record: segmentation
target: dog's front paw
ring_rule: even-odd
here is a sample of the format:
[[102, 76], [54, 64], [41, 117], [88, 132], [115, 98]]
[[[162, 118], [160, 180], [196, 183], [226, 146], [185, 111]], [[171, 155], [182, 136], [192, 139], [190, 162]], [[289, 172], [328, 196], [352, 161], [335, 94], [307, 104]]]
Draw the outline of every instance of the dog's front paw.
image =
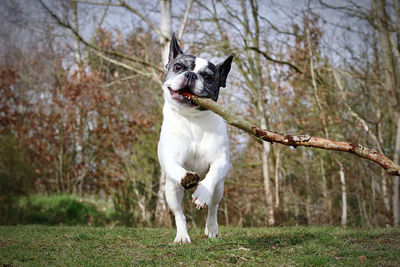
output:
[[208, 224], [207, 222], [205, 229], [205, 235], [210, 238], [215, 238], [219, 236], [218, 226], [219, 225], [215, 223], [213, 224]]
[[212, 192], [200, 182], [197, 188], [193, 194], [192, 197], [192, 201], [195, 205], [197, 209], [201, 209], [206, 207], [210, 204], [213, 192]]
[[198, 174], [197, 173], [188, 171], [185, 176], [185, 177], [182, 178], [181, 183], [182, 187], [186, 190], [195, 187], [199, 182], [200, 178]]
[[174, 243], [184, 244], [191, 243], [191, 240], [188, 234], [186, 233], [177, 233], [176, 237], [174, 241]]

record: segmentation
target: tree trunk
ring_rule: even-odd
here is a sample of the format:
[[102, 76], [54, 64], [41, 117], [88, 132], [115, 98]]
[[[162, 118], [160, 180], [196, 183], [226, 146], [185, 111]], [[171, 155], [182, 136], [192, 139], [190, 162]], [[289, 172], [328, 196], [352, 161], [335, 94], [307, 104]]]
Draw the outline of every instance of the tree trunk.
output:
[[[400, 154], [400, 50], [400, 39], [399, 41], [400, 33], [400, 23], [399, 4], [398, 0], [394, 0], [394, 5], [396, 17], [396, 27], [397, 43], [393, 42], [394, 56], [394, 68], [397, 97], [397, 128], [395, 148], [394, 155], [394, 162], [398, 164], [400, 163], [400, 158], [399, 160]], [[393, 213], [396, 214], [396, 218], [394, 218], [394, 226], [399, 226], [400, 220], [399, 186], [400, 182], [400, 177], [396, 176], [393, 181]], [[390, 36], [392, 41], [394, 40], [393, 36]]]
[[377, 215], [376, 204], [376, 182], [374, 174], [372, 174], [371, 177], [371, 182], [372, 200], [372, 210], [371, 215], [373, 224], [376, 225], [377, 225], [377, 218], [376, 213]]
[[[377, 12], [377, 25], [379, 32], [379, 40], [381, 48], [381, 54], [382, 62], [381, 67], [383, 72], [384, 86], [385, 90], [394, 96], [392, 103], [388, 103], [395, 109], [395, 117], [397, 120], [396, 124], [397, 130], [395, 145], [394, 163], [399, 164], [399, 158], [398, 154], [400, 150], [400, 120], [399, 102], [400, 92], [397, 92], [393, 58], [392, 47], [390, 40], [389, 23], [389, 18], [385, 9], [385, 0], [372, 0], [372, 7], [375, 7]], [[399, 226], [400, 219], [399, 198], [399, 177], [394, 177], [393, 184], [393, 194], [392, 198], [393, 208], [393, 226]]]
[[[72, 11], [73, 19], [73, 23], [72, 27], [73, 27], [75, 31], [79, 33], [78, 18], [78, 10], [77, 1], [71, 1]], [[74, 36], [74, 44], [73, 42], [74, 53], [75, 63], [79, 65], [81, 62], [80, 45], [80, 41], [78, 37], [76, 36]], [[78, 75], [80, 75], [79, 72]]]
[[325, 171], [324, 162], [321, 156], [320, 161], [321, 170], [322, 182], [322, 192], [324, 200], [323, 199], [324, 204], [325, 216], [326, 217], [325, 222], [330, 224], [331, 223], [332, 203], [332, 198], [331, 200], [330, 195], [328, 192], [328, 184]]
[[272, 192], [270, 178], [269, 165], [270, 143], [266, 142], [263, 142], [262, 157], [262, 164], [264, 187], [266, 202], [267, 222], [268, 226], [272, 226], [275, 225], [274, 211], [273, 206], [273, 194]]
[[[307, 223], [308, 225], [312, 223], [311, 216], [311, 201], [310, 184], [310, 180], [308, 166], [305, 166], [305, 170], [306, 186], [306, 195], [307, 193], [306, 200], [306, 215]], [[302, 159], [304, 160], [304, 164], [306, 159]], [[305, 163], [304, 165], [306, 165]]]
[[341, 223], [343, 227], [346, 227], [347, 223], [347, 199], [346, 184], [344, 171], [343, 164], [339, 162], [338, 163], [340, 168], [339, 171], [340, 178], [341, 184], [342, 203], [342, 210]]
[[[164, 66], [168, 63], [169, 47], [169, 41], [172, 35], [172, 29], [171, 0], [160, 0], [160, 43], [162, 47], [162, 57]], [[156, 224], [160, 226], [171, 226], [172, 222], [165, 196], [165, 189], [166, 175], [162, 170], [159, 180], [159, 187], [157, 195], [157, 200], [155, 212]]]
[[357, 204], [360, 218], [361, 222], [361, 224], [364, 224], [364, 217], [362, 209], [362, 206], [360, 194], [356, 194]]
[[[400, 178], [399, 176], [395, 176], [393, 180], [393, 195], [392, 199], [393, 205], [393, 226], [395, 227], [399, 226], [400, 218], [399, 196], [399, 190]], [[395, 163], [399, 164], [400, 144], [400, 115], [398, 115], [397, 118], [397, 124], [396, 141], [395, 146], [394, 157], [393, 159]]]
[[366, 224], [367, 226], [371, 226], [371, 221], [368, 215], [366, 206], [365, 191], [366, 191], [361, 180], [358, 180], [358, 184], [359, 192], [357, 195], [358, 202], [360, 213], [360, 215], [363, 221], [363, 224]]
[[294, 190], [293, 181], [289, 181], [289, 187], [290, 197], [293, 203], [296, 226], [299, 226], [299, 207], [297, 198], [296, 193]]
[[223, 203], [224, 203], [224, 212], [225, 222], [225, 226], [229, 226], [229, 212], [228, 207], [226, 199]]
[[[274, 209], [273, 200], [273, 194], [271, 186], [269, 167], [269, 158], [271, 146], [270, 142], [263, 142], [261, 156], [262, 154], [262, 170], [264, 186], [265, 196], [266, 202], [267, 224], [269, 226], [275, 225]], [[260, 123], [262, 127], [266, 127], [267, 125], [263, 103], [261, 97], [257, 106], [260, 119]], [[260, 97], [262, 96], [261, 92], [258, 92]]]
[[[381, 169], [382, 185], [382, 195], [385, 209], [385, 213], [387, 220], [387, 225], [392, 225], [391, 221], [392, 217], [391, 215], [390, 196], [387, 177], [385, 173]], [[373, 32], [372, 38], [374, 59], [374, 72], [379, 73], [380, 71], [380, 64], [379, 59], [380, 57], [378, 47], [378, 39], [379, 34], [375, 26]], [[375, 88], [377, 92], [377, 97], [375, 97], [376, 105], [377, 109], [377, 113], [376, 118], [381, 119], [382, 118], [381, 103], [380, 99], [382, 94], [384, 94], [387, 92], [382, 92], [380, 85], [376, 85]], [[379, 148], [383, 142], [382, 129], [382, 123], [380, 120], [377, 124], [377, 147]], [[375, 9], [374, 1], [372, 1], [373, 7]], [[379, 153], [383, 153], [382, 148], [381, 148]], [[376, 14], [371, 14], [376, 18]]]
[[171, 4], [171, 0], [160, 0], [160, 34], [161, 32], [160, 39], [160, 43], [162, 47], [162, 55], [163, 63], [164, 67], [168, 62], [169, 48], [169, 41], [171, 40], [172, 34], [172, 25]]
[[156, 215], [155, 222], [156, 220], [156, 225], [161, 226], [168, 226], [168, 227], [172, 225], [172, 222], [165, 196], [165, 188], [166, 176], [164, 171], [162, 171], [159, 181], [159, 189], [157, 195], [157, 201], [155, 213]]
[[[256, 88], [256, 94], [258, 98], [257, 103], [257, 107], [261, 125], [267, 127], [267, 121], [266, 106], [264, 101], [266, 92], [264, 88], [264, 82], [260, 54], [255, 54], [253, 58], [254, 62], [250, 67]], [[269, 160], [271, 144], [263, 141], [262, 162], [264, 186], [266, 199], [267, 219], [267, 224], [270, 226], [275, 225], [275, 220], [273, 198], [273, 192], [271, 184], [269, 166]], [[254, 34], [250, 39], [254, 47], [259, 47], [260, 31], [258, 20], [258, 3], [254, 0], [250, 1], [251, 13], [254, 25]], [[245, 36], [247, 37], [251, 35], [250, 25], [245, 2], [241, 1], [243, 16], [246, 21], [246, 25]]]
[[75, 124], [74, 139], [75, 159], [74, 164], [78, 167], [76, 170], [74, 180], [75, 178], [75, 183], [78, 188], [77, 188], [79, 195], [83, 196], [83, 191], [84, 177], [85, 175], [83, 171], [84, 166], [83, 147], [83, 142], [81, 134], [82, 122], [81, 116], [79, 108], [75, 108]]
[[276, 154], [275, 171], [275, 209], [278, 210], [280, 209], [280, 205], [279, 186], [279, 177], [280, 159], [280, 148], [277, 148], [276, 150]]
[[[372, 223], [371, 218], [368, 213], [367, 210], [367, 201], [370, 201], [365, 198], [365, 193], [364, 193], [364, 197], [362, 199], [362, 206], [363, 212], [366, 222], [367, 226], [370, 227], [372, 226]], [[365, 192], [363, 185], [361, 181], [359, 181], [360, 187], [361, 188], [362, 188], [361, 192], [364, 192]]]
[[382, 195], [385, 208], [386, 213], [389, 214], [390, 214], [390, 198], [388, 190], [387, 179], [386, 175], [383, 170], [381, 170], [382, 182]]
[[385, 9], [385, 0], [373, 0], [373, 4], [376, 8], [377, 12], [377, 24], [379, 32], [379, 41], [381, 48], [381, 56], [380, 54], [382, 60], [381, 69], [383, 73], [384, 85], [385, 90], [395, 96], [392, 102], [392, 106], [397, 106], [398, 104], [399, 92], [396, 91], [394, 72], [394, 64], [393, 59], [392, 46], [390, 41], [390, 37], [389, 26], [388, 24], [390, 20]]

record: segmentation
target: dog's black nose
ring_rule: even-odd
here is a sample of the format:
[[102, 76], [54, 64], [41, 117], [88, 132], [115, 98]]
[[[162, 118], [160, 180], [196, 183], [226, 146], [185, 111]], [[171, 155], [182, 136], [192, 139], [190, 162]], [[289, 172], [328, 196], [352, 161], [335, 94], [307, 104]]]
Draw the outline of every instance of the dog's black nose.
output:
[[196, 80], [197, 78], [197, 77], [196, 73], [188, 71], [188, 72], [185, 73], [185, 77], [190, 81], [191, 80]]

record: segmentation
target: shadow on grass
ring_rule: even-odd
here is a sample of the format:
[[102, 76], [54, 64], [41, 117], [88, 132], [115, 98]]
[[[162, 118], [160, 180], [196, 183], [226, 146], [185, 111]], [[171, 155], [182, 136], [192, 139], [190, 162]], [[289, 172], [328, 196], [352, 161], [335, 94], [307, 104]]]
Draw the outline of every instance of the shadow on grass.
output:
[[384, 233], [379, 232], [371, 233], [361, 232], [343, 234], [342, 237], [343, 239], [347, 240], [347, 242], [351, 244], [355, 244], [365, 249], [369, 250], [386, 249], [390, 248], [397, 249], [400, 247], [398, 241], [400, 238], [400, 232], [391, 231]]
[[306, 233], [298, 232], [294, 232], [296, 233], [267, 234], [263, 236], [259, 237], [246, 237], [243, 241], [243, 245], [251, 249], [256, 250], [264, 250], [281, 248], [288, 247], [304, 243], [316, 238], [315, 234], [304, 232]]

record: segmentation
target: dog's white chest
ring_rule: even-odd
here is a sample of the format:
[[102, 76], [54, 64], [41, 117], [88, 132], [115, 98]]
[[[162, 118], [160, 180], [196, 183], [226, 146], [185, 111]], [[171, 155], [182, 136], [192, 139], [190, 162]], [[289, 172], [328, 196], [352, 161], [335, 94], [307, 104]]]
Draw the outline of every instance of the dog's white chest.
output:
[[205, 175], [209, 169], [211, 163], [219, 157], [223, 156], [229, 158], [228, 152], [229, 148], [225, 122], [218, 116], [208, 111], [202, 111], [200, 116], [182, 116], [166, 104], [164, 107], [164, 120], [161, 132], [160, 141], [160, 150], [168, 150], [169, 156], [182, 165], [185, 169], [196, 172], [201, 176]]
[[192, 133], [190, 138], [185, 140], [187, 144], [188, 144], [182, 152], [184, 160], [183, 163], [184, 168], [191, 170], [198, 173], [202, 178], [206, 174], [209, 168], [210, 164], [210, 155], [214, 154], [213, 148], [208, 144], [212, 143], [212, 136], [208, 133], [202, 131], [198, 132], [198, 131], [195, 132], [191, 131], [198, 127], [191, 127], [193, 128], [187, 131]]

